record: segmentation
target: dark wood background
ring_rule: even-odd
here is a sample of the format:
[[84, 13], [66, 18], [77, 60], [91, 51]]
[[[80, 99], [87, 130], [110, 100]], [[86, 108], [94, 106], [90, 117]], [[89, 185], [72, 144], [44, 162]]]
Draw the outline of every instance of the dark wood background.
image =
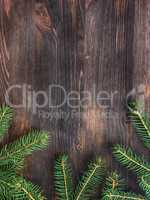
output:
[[[109, 101], [105, 99], [104, 104], [110, 105], [107, 109], [102, 108], [92, 104], [92, 99], [87, 102], [86, 108], [71, 109], [68, 105], [64, 105], [61, 109], [55, 109], [59, 114], [57, 120], [39, 115], [40, 110], [48, 113], [52, 112], [48, 105], [42, 109], [38, 109], [36, 113], [33, 112], [32, 97], [31, 93], [27, 93], [29, 105], [25, 108], [15, 109], [15, 118], [10, 132], [8, 137], [9, 141], [27, 132], [31, 127], [48, 131], [51, 139], [48, 150], [36, 153], [27, 160], [27, 165], [25, 171], [25, 175], [35, 183], [40, 185], [49, 199], [54, 199], [53, 178], [53, 166], [56, 155], [63, 152], [67, 152], [71, 158], [74, 171], [75, 182], [77, 181], [77, 177], [85, 168], [87, 161], [97, 155], [102, 155], [107, 160], [109, 168], [120, 170], [127, 179], [130, 187], [134, 191], [138, 191], [135, 177], [123, 169], [112, 159], [111, 148], [114, 143], [123, 143], [131, 146], [138, 152], [148, 156], [148, 152], [144, 149], [136, 137], [126, 116], [125, 104], [128, 93], [133, 90], [135, 97], [143, 101], [146, 111], [149, 112], [149, 102], [150, 92], [149, 88], [150, 66], [150, 0], [35, 0], [0, 0], [0, 102], [5, 103], [5, 94], [8, 88], [16, 83], [20, 85], [27, 84], [35, 91], [45, 91], [48, 96], [49, 85], [54, 84], [58, 84], [64, 87], [67, 92], [76, 91], [80, 93], [82, 98], [82, 92], [86, 90], [93, 92], [93, 85], [96, 91], [106, 91], [110, 94], [116, 91], [118, 92], [111, 105]], [[21, 102], [22, 98], [21, 90], [13, 90], [10, 95], [11, 102], [18, 104]], [[55, 104], [60, 103], [63, 99], [63, 94], [58, 90], [52, 93], [52, 99]], [[37, 100], [42, 103], [42, 97]], [[64, 113], [70, 116], [64, 118]], [[75, 112], [78, 116], [71, 115]]]

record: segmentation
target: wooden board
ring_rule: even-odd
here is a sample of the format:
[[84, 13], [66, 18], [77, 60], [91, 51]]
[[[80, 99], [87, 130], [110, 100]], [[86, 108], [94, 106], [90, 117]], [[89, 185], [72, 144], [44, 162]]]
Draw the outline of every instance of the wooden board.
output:
[[[27, 160], [27, 166], [25, 170], [26, 176], [43, 188], [45, 193], [49, 199], [54, 199], [53, 178], [53, 165], [55, 156], [60, 153], [64, 152], [69, 154], [72, 160], [74, 170], [75, 182], [77, 181], [77, 175], [81, 174], [85, 168], [85, 164], [89, 159], [94, 157], [99, 154], [106, 158], [108, 165], [111, 169], [118, 168], [129, 180], [129, 185], [134, 191], [138, 190], [132, 177], [122, 168], [112, 159], [111, 150], [112, 145], [118, 142], [131, 145], [138, 151], [143, 153], [143, 149], [140, 143], [135, 136], [126, 116], [126, 98], [132, 91], [133, 95], [142, 100], [145, 104], [146, 111], [149, 111], [149, 103], [150, 51], [149, 38], [150, 32], [149, 23], [150, 4], [149, 0], [81, 0], [21, 0], [0, 0], [0, 102], [5, 103], [6, 91], [12, 86], [17, 85], [15, 89], [11, 90], [9, 96], [12, 103], [18, 105], [23, 99], [22, 94], [23, 88], [27, 87], [26, 94], [28, 104], [23, 108], [19, 108], [15, 109], [15, 118], [9, 136], [9, 141], [27, 132], [31, 127], [48, 131], [51, 139], [48, 150], [36, 153]], [[42, 108], [36, 109], [32, 101], [37, 92], [44, 91], [48, 97], [50, 93], [49, 89], [51, 85], [55, 85], [55, 90], [52, 91], [52, 101], [53, 105], [58, 105], [62, 103], [64, 99], [64, 93], [56, 85], [65, 89], [67, 94], [74, 91], [78, 94], [80, 102], [84, 100], [84, 92], [87, 91], [92, 97], [85, 100], [84, 105], [73, 108], [67, 103], [60, 107], [53, 109], [47, 104]], [[99, 102], [101, 106], [95, 103], [95, 94], [105, 98]], [[37, 104], [42, 104], [43, 100], [42, 95], [39, 95]], [[148, 151], [144, 150], [145, 155], [148, 155]], [[69, 103], [73, 104], [73, 100]]]

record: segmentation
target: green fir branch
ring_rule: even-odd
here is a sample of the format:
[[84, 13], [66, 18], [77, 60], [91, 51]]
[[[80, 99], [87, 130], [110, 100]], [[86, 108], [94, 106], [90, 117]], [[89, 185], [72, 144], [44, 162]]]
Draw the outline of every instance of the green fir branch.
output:
[[97, 188], [102, 181], [105, 173], [105, 166], [101, 158], [97, 158], [95, 162], [91, 162], [88, 167], [88, 169], [83, 176], [80, 181], [75, 192], [75, 195], [74, 200], [87, 200], [91, 199], [91, 198], [95, 192]]
[[[44, 198], [39, 187], [27, 181], [23, 178], [20, 176], [18, 176], [18, 170], [22, 167], [23, 167], [25, 156], [31, 155], [34, 151], [41, 150], [46, 147], [47, 147], [48, 143], [48, 137], [47, 133], [43, 132], [31, 131], [30, 133], [26, 135], [14, 142], [13, 143], [4, 145], [1, 150], [0, 153], [0, 200], [44, 200]], [[0, 109], [0, 138], [1, 140], [4, 136], [5, 132], [7, 132], [12, 118], [12, 110], [8, 107], [2, 106]]]
[[104, 195], [103, 199], [101, 200], [146, 200], [146, 198], [141, 196], [142, 195], [137, 195], [133, 193], [128, 192], [124, 192], [116, 190], [109, 190], [111, 191], [107, 191]]
[[47, 134], [43, 132], [31, 131], [30, 133], [22, 137], [16, 141], [10, 144], [5, 145], [1, 150], [0, 155], [0, 165], [4, 165], [11, 164], [15, 166], [17, 168], [21, 168], [24, 163], [24, 160], [25, 156], [31, 155], [34, 151], [42, 150], [43, 148], [47, 147], [48, 143], [48, 136]]
[[14, 171], [0, 171], [0, 195], [1, 199], [5, 199], [7, 200], [11, 199], [9, 200], [13, 199], [13, 195], [16, 194], [16, 190], [14, 188], [13, 190], [14, 184], [13, 182], [12, 184], [12, 181], [16, 175]]
[[106, 178], [105, 190], [121, 190], [119, 191], [126, 189], [126, 185], [124, 180], [122, 179], [118, 173], [114, 172], [112, 172], [108, 178]]
[[130, 170], [131, 170], [136, 173], [136, 174], [140, 176], [145, 174], [150, 173], [150, 166], [148, 162], [146, 162], [140, 157], [134, 153], [131, 149], [131, 148], [126, 149], [120, 146], [121, 145], [116, 145], [113, 150], [113, 152], [115, 157], [119, 162]]
[[72, 200], [73, 198], [73, 190], [72, 175], [71, 168], [68, 157], [67, 155], [62, 155], [64, 156], [60, 156], [56, 161], [55, 166], [55, 188], [58, 199], [63, 200]]
[[141, 177], [139, 183], [140, 186], [143, 191], [144, 191], [147, 198], [150, 199], [150, 174], [148, 174], [146, 175]]
[[34, 184], [30, 182], [25, 180], [24, 178], [20, 177], [15, 177], [14, 182], [14, 188], [12, 188], [16, 190], [16, 194], [13, 194], [14, 199], [19, 200], [45, 200], [45, 198], [41, 192], [41, 188], [39, 186], [35, 185]]
[[10, 125], [12, 118], [12, 114], [13, 116], [12, 112], [11, 108], [10, 108], [6, 106], [1, 106], [0, 109], [0, 140], [2, 140], [4, 136], [7, 132], [10, 126]]
[[41, 191], [39, 187], [24, 179], [23, 178], [16, 175], [13, 175], [13, 176], [6, 173], [3, 174], [3, 178], [1, 172], [0, 179], [0, 193], [4, 199], [11, 200], [11, 199], [18, 200], [43, 200], [45, 199], [41, 193]]
[[135, 102], [133, 102], [128, 105], [130, 119], [137, 131], [137, 135], [138, 134], [140, 138], [143, 142], [146, 147], [150, 149], [150, 122], [148, 117], [147, 114], [143, 113], [140, 110], [139, 112], [139, 107], [137, 103]]

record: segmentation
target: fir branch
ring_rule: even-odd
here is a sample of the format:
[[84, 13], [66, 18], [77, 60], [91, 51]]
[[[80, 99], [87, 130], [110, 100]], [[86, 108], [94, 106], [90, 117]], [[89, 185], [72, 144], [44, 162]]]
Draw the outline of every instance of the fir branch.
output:
[[128, 193], [116, 190], [109, 190], [111, 191], [107, 191], [104, 195], [102, 199], [103, 200], [145, 200], [147, 199], [141, 196], [142, 195], [137, 195], [133, 193], [127, 192]]
[[146, 174], [150, 173], [150, 167], [149, 163], [146, 162], [141, 158], [134, 153], [131, 149], [132, 148], [128, 148], [127, 150], [119, 145], [117, 145], [115, 146], [113, 151], [114, 155], [119, 162], [126, 167], [134, 172], [138, 175], [140, 176]]
[[22, 164], [23, 166], [25, 156], [31, 155], [33, 152], [34, 151], [40, 150], [44, 148], [48, 145], [48, 136], [47, 134], [43, 132], [31, 131], [30, 133], [26, 135], [14, 142], [8, 145], [5, 145], [2, 149], [0, 153], [0, 165], [4, 165], [11, 164], [18, 168], [22, 167]]
[[2, 139], [8, 130], [10, 125], [10, 123], [12, 119], [12, 111], [9, 107], [5, 106], [1, 106], [3, 107], [0, 107], [0, 140]]
[[[44, 198], [41, 193], [39, 187], [34, 185], [30, 182], [26, 181], [25, 180], [24, 178], [20, 177], [16, 174], [21, 167], [23, 166], [24, 162], [25, 156], [31, 155], [33, 151], [38, 150], [40, 150], [44, 148], [48, 145], [48, 136], [47, 134], [43, 132], [32, 131], [27, 135], [26, 135], [14, 142], [10, 144], [5, 145], [1, 150], [0, 153], [0, 199], [3, 200], [44, 200]], [[1, 140], [4, 135], [7, 130], [8, 131], [12, 117], [12, 110], [8, 107], [4, 107], [4, 106], [0, 108], [0, 138]]]
[[41, 193], [40, 188], [37, 186], [26, 180], [22, 178], [17, 176], [18, 175], [9, 176], [9, 175], [5, 173], [2, 178], [2, 174], [1, 172], [0, 187], [0, 193], [4, 198], [6, 200], [6, 199], [11, 200], [11, 199], [18, 200], [43, 200], [45, 199]]
[[102, 162], [101, 158], [97, 158], [95, 162], [91, 162], [88, 167], [88, 169], [85, 173], [81, 179], [81, 180], [78, 185], [75, 194], [75, 200], [88, 200], [90, 199], [97, 188], [97, 187], [101, 182], [103, 180], [104, 172], [105, 174], [105, 169], [103, 161]]
[[150, 199], [150, 174], [143, 176], [140, 178], [139, 184], [142, 189], [145, 193], [148, 199]]
[[64, 155], [62, 156], [61, 156], [56, 160], [55, 167], [55, 187], [58, 198], [58, 199], [63, 200], [69, 200], [73, 199], [73, 189], [72, 176], [70, 164], [68, 158], [68, 156]]
[[120, 190], [124, 190], [126, 187], [125, 182], [120, 176], [120, 175], [115, 172], [112, 172], [108, 178], [106, 178], [106, 183], [105, 190], [117, 190], [115, 189], [122, 191]]
[[142, 141], [143, 141], [144, 145], [148, 148], [150, 148], [150, 122], [148, 116], [144, 113], [142, 113], [142, 112], [138, 110], [138, 106], [136, 102], [133, 103], [133, 102], [128, 105], [129, 113], [129, 115], [133, 124], [137, 131], [137, 133]]
[[0, 171], [0, 195], [1, 199], [13, 199], [13, 194], [17, 193], [16, 192], [16, 191], [12, 189], [14, 187], [14, 183], [12, 183], [12, 181], [14, 178], [16, 174], [15, 174], [13, 170], [13, 172], [11, 171]]
[[44, 196], [42, 195], [40, 187], [38, 187], [38, 186], [31, 183], [32, 182], [27, 181], [24, 179], [20, 177], [18, 177], [14, 179], [14, 185], [16, 192], [16, 194], [14, 196], [15, 199], [18, 200], [45, 200]]

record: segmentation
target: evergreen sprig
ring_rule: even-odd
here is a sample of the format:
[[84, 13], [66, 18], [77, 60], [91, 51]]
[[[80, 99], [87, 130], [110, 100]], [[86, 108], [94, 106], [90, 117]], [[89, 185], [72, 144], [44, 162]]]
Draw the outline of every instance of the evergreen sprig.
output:
[[136, 154], [134, 152], [131, 148], [127, 148], [127, 149], [123, 147], [120, 145], [116, 145], [114, 148], [114, 155], [119, 162], [130, 170], [134, 170], [132, 171], [134, 172], [139, 176], [149, 173], [150, 173], [150, 164], [148, 162], [144, 161], [144, 159]]
[[146, 175], [144, 175], [140, 177], [139, 184], [142, 190], [144, 191], [147, 198], [148, 199], [150, 199], [150, 174]]
[[72, 181], [72, 174], [70, 164], [68, 158], [68, 156], [64, 155], [57, 160], [56, 159], [55, 170], [55, 187], [58, 199], [61, 200], [88, 200], [92, 198], [98, 186], [102, 181], [105, 173], [105, 167], [104, 163], [101, 158], [97, 158], [94, 162], [90, 162], [90, 163], [87, 170], [84, 174], [79, 182], [75, 192], [74, 191]]
[[17, 175], [9, 176], [5, 173], [2, 178], [2, 174], [0, 177], [0, 192], [2, 196], [4, 199], [15, 200], [43, 200], [45, 199], [41, 193], [41, 191], [39, 187], [35, 185], [30, 182], [25, 180], [24, 178], [20, 177]]
[[40, 150], [44, 148], [48, 145], [48, 136], [46, 133], [38, 131], [32, 131], [26, 135], [22, 137], [16, 141], [10, 144], [7, 144], [1, 149], [0, 154], [0, 166], [3, 165], [9, 164], [13, 165], [18, 169], [22, 168], [22, 167], [24, 163], [24, 159], [25, 157], [30, 155], [35, 151]]
[[72, 173], [70, 163], [67, 155], [62, 155], [64, 156], [60, 156], [56, 161], [55, 166], [55, 186], [58, 199], [63, 200], [72, 200], [73, 198], [73, 188], [72, 177]]
[[126, 188], [125, 185], [124, 180], [120, 178], [120, 176], [115, 172], [111, 174], [106, 180], [106, 184], [102, 199], [103, 200], [145, 200], [145, 198], [143, 196], [134, 194], [135, 193], [127, 192], [122, 191]]
[[113, 191], [107, 192], [103, 198], [103, 200], [146, 200], [145, 198], [140, 195], [137, 195], [133, 193], [129, 192], [124, 192], [115, 190]]
[[36, 185], [35, 185], [29, 181], [26, 181], [24, 178], [20, 177], [15, 177], [13, 181], [14, 183], [14, 187], [11, 189], [16, 190], [16, 194], [14, 195], [13, 193], [14, 199], [19, 200], [45, 200], [45, 198], [42, 194], [41, 192], [41, 188]]
[[9, 129], [13, 114], [11, 109], [10, 108], [6, 106], [2, 106], [0, 109], [0, 140], [2, 140], [8, 130]]
[[[44, 200], [44, 197], [42, 196], [40, 188], [36, 186], [30, 182], [25, 180], [23, 177], [19, 176], [19, 172], [22, 167], [23, 167], [24, 163], [25, 157], [32, 154], [34, 151], [41, 150], [47, 146], [48, 144], [48, 137], [47, 133], [38, 131], [31, 131], [26, 135], [20, 138], [16, 141], [10, 144], [8, 144], [4, 145], [0, 151], [0, 200]], [[0, 106], [0, 140], [4, 137], [10, 126], [13, 114], [11, 109], [10, 108], [6, 106], [2, 106], [1, 108]]]
[[142, 141], [143, 141], [144, 145], [148, 148], [150, 148], [150, 121], [147, 115], [147, 114], [142, 112], [139, 107], [140, 107], [138, 103], [136, 102], [131, 102], [133, 103], [129, 103], [128, 108], [129, 112], [129, 116], [131, 120], [131, 121], [133, 124], [137, 131], [137, 133]]
[[125, 189], [126, 189], [126, 185], [124, 179], [123, 180], [117, 172], [112, 172], [108, 178], [106, 178], [105, 190], [116, 190], [116, 189], [121, 191]]
[[[145, 199], [150, 199], [150, 163], [143, 158], [138, 155], [130, 148], [125, 148], [120, 145], [116, 145], [114, 148], [113, 152], [115, 157], [119, 162], [130, 170], [137, 174], [139, 182], [139, 186], [141, 187], [145, 194], [144, 200]], [[135, 102], [133, 102], [128, 105], [129, 112], [131, 119], [132, 122], [137, 131], [140, 138], [143, 142], [145, 146], [149, 149], [150, 149], [150, 122], [146, 114], [143, 114], [143, 112], [139, 111], [139, 107], [136, 105], [139, 105]]]
[[75, 200], [89, 200], [92, 196], [96, 190], [98, 186], [102, 181], [105, 173], [105, 169], [104, 164], [101, 158], [98, 158], [94, 161], [96, 162], [90, 162], [88, 166], [88, 170], [85, 173], [79, 182], [79, 183], [75, 192]]

